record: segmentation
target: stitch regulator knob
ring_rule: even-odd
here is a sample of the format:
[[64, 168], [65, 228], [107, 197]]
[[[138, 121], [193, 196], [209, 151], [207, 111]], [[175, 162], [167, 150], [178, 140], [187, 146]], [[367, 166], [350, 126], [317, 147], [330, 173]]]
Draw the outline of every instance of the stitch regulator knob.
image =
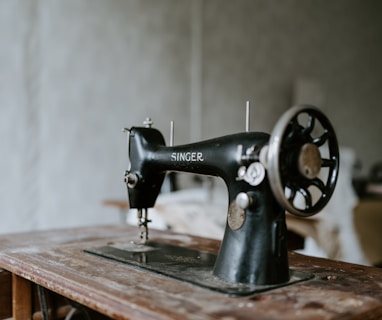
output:
[[244, 192], [240, 192], [236, 197], [235, 201], [236, 201], [237, 206], [242, 209], [247, 209], [253, 203], [253, 199], [249, 194]]

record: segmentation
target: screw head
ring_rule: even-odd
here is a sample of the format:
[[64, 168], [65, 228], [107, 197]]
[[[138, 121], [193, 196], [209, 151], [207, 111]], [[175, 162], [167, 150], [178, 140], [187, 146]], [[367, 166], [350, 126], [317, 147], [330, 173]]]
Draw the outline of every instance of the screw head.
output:
[[149, 117], [148, 117], [143, 121], [143, 125], [147, 128], [151, 128], [153, 124], [153, 122], [151, 118]]
[[137, 185], [138, 181], [138, 176], [134, 173], [127, 173], [124, 178], [124, 182], [129, 188], [133, 188]]

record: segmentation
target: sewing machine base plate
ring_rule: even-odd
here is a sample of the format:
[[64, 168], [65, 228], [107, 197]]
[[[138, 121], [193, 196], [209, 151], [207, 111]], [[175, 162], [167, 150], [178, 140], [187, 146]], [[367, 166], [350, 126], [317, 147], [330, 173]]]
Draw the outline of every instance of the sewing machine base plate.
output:
[[271, 285], [258, 285], [226, 282], [213, 275], [212, 271], [216, 258], [215, 254], [207, 252], [164, 243], [151, 241], [144, 244], [135, 243], [133, 242], [125, 244], [116, 244], [92, 248], [84, 250], [85, 252], [123, 263], [146, 270], [173, 278], [177, 280], [183, 281], [222, 293], [234, 296], [244, 296], [266, 291], [273, 289], [290, 285], [311, 279], [315, 276], [311, 274], [294, 270], [290, 270], [290, 280], [284, 283]]

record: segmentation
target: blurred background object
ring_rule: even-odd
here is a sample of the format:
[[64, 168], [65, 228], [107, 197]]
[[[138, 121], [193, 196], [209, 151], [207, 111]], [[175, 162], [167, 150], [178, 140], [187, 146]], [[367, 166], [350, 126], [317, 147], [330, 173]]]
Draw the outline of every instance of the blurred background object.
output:
[[[382, 2], [377, 0], [298, 1], [254, 0], [192, 0], [110, 0], [35, 0], [25, 1], [5, 0], [0, 2], [0, 171], [0, 233], [6, 232], [118, 222], [118, 215], [112, 206], [102, 206], [103, 199], [126, 199], [126, 191], [122, 179], [127, 160], [126, 137], [120, 130], [125, 127], [140, 125], [148, 115], [153, 119], [155, 127], [170, 131], [170, 120], [175, 120], [175, 145], [244, 130], [245, 101], [251, 101], [251, 130], [270, 132], [280, 115], [294, 103], [311, 103], [322, 109], [334, 124], [340, 145], [352, 149], [362, 166], [356, 178], [366, 177], [374, 164], [381, 161], [382, 65], [382, 21], [380, 17]], [[192, 177], [179, 176], [179, 188], [196, 187]]]

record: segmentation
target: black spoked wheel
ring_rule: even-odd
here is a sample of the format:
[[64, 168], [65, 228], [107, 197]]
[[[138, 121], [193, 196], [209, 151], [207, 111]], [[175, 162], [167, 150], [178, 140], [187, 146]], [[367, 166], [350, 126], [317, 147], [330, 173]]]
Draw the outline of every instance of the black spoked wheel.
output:
[[339, 151], [337, 139], [333, 128], [327, 117], [318, 108], [308, 105], [294, 106], [284, 114], [277, 123], [273, 131], [269, 142], [267, 159], [268, 175], [271, 188], [277, 200], [287, 211], [295, 215], [304, 217], [313, 215], [323, 209], [332, 196], [337, 180], [339, 168]]

